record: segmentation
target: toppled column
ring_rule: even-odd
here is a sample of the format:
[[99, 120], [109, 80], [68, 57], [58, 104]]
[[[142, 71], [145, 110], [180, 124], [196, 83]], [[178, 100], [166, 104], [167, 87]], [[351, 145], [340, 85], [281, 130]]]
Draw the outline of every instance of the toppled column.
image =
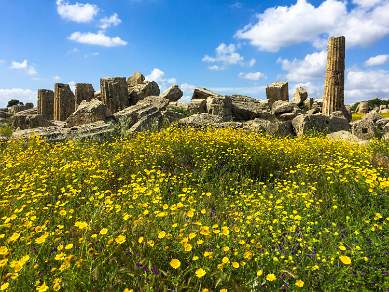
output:
[[329, 38], [328, 43], [327, 63], [326, 70], [326, 75], [324, 92], [323, 103], [323, 114], [329, 115], [333, 112], [338, 111], [344, 111], [344, 81], [345, 59], [345, 39], [344, 35], [339, 37], [333, 37]]
[[275, 82], [267, 86], [266, 91], [267, 98], [269, 102], [269, 103], [273, 104], [272, 103], [278, 100], [289, 101], [288, 82]]
[[55, 84], [54, 99], [54, 120], [65, 121], [75, 110], [75, 97], [68, 84], [57, 83]]
[[127, 83], [126, 78], [122, 77], [115, 77], [111, 78], [101, 78], [100, 82], [101, 92], [101, 99], [106, 106], [110, 114], [112, 114], [121, 110], [128, 106], [129, 102], [128, 91], [128, 87]]
[[76, 110], [79, 104], [84, 100], [89, 101], [93, 99], [95, 91], [92, 84], [84, 83], [76, 83], [75, 88], [75, 106]]

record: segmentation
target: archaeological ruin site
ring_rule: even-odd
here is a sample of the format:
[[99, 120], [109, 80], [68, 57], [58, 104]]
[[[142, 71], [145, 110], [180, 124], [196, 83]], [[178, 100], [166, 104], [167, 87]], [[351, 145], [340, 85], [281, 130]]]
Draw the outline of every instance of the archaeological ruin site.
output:
[[266, 87], [266, 100], [259, 100], [241, 95], [223, 96], [204, 88], [196, 88], [189, 103], [179, 102], [184, 93], [176, 84], [161, 93], [158, 84], [153, 81], [147, 81], [141, 73], [137, 72], [128, 78], [120, 77], [100, 78], [100, 91], [95, 91], [92, 84], [76, 83], [74, 94], [68, 84], [56, 83], [53, 90], [47, 89], [39, 89], [37, 95], [38, 99], [36, 108], [31, 104], [13, 106], [7, 109], [0, 109], [0, 118], [10, 120], [14, 130], [12, 138], [26, 138], [35, 134], [54, 141], [70, 138], [89, 138], [98, 139], [122, 130], [128, 133], [157, 129], [175, 122], [178, 126], [207, 127], [231, 127], [283, 136], [300, 136], [314, 131], [326, 133], [331, 137], [356, 141], [366, 140], [377, 137], [389, 138], [389, 119], [384, 119], [379, 113], [387, 113], [389, 109], [384, 106], [370, 110], [367, 102], [360, 102], [357, 112], [367, 114], [360, 120], [351, 122], [352, 113], [349, 106], [344, 104], [345, 56], [345, 36], [329, 38], [328, 43], [326, 72], [323, 99], [317, 100], [309, 97], [306, 88], [297, 87], [290, 100], [288, 90], [288, 82], [274, 82]]

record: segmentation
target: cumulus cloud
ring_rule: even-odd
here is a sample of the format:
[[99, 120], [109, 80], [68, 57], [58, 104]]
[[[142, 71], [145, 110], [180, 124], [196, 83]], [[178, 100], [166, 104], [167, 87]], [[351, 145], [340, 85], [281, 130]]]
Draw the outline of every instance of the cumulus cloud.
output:
[[127, 42], [122, 39], [118, 36], [114, 37], [107, 36], [103, 31], [100, 31], [96, 33], [86, 32], [88, 33], [75, 32], [71, 34], [68, 38], [68, 39], [79, 43], [93, 45], [101, 46], [106, 47], [110, 47], [123, 46], [127, 45]]
[[345, 94], [349, 101], [367, 100], [375, 97], [384, 98], [389, 98], [389, 71], [383, 70], [376, 70], [378, 71], [370, 70], [369, 71], [354, 69], [352, 69], [347, 71], [346, 75]]
[[120, 24], [122, 22], [117, 13], [115, 13], [109, 17], [105, 17], [101, 19], [100, 20], [99, 28], [103, 30], [105, 30], [112, 26], [116, 26]]
[[239, 72], [239, 77], [243, 79], [254, 81], [257, 81], [265, 77], [265, 74], [261, 72], [253, 72], [245, 73], [241, 72], [240, 74]]
[[62, 0], [56, 0], [57, 8], [57, 12], [63, 19], [79, 23], [84, 23], [91, 22], [98, 13], [99, 9], [96, 5], [88, 3], [80, 3], [76, 2], [75, 4], [70, 4], [69, 2]]
[[280, 48], [295, 44], [304, 43], [310, 43], [317, 47], [323, 47], [324, 40], [330, 35], [343, 35], [346, 37], [348, 46], [365, 45], [369, 44], [389, 34], [389, 19], [387, 16], [389, 12], [389, 1], [385, 0], [378, 1], [370, 0], [360, 0], [358, 5], [347, 11], [347, 1], [335, 0], [326, 0], [316, 7], [305, 0], [297, 0], [296, 3], [290, 6], [281, 6], [269, 8], [262, 13], [257, 14], [257, 21], [247, 25], [238, 31], [235, 36], [239, 39], [247, 40], [254, 46], [263, 51], [277, 52]]
[[244, 58], [237, 52], [237, 48], [236, 45], [232, 44], [226, 45], [228, 44], [222, 43], [215, 49], [215, 56], [213, 56], [205, 55], [202, 59], [203, 62], [211, 64], [208, 68], [211, 70], [215, 71], [219, 71], [223, 70], [229, 65], [239, 64], [243, 64], [244, 60]]
[[167, 78], [165, 72], [158, 68], [154, 68], [146, 77], [145, 75], [146, 80], [150, 81], [154, 81], [158, 83], [162, 91], [166, 89], [177, 82], [175, 78]]
[[389, 55], [386, 55], [382, 54], [384, 55], [379, 55], [372, 57], [365, 61], [365, 65], [368, 66], [376, 66], [381, 65], [385, 63], [389, 60]]
[[279, 58], [277, 62], [280, 63], [283, 70], [286, 71], [286, 79], [291, 81], [300, 82], [307, 82], [319, 78], [323, 78], [325, 74], [326, 63], [327, 55], [326, 51], [313, 52], [315, 53], [308, 54], [302, 59], [295, 59], [291, 60]]
[[27, 74], [31, 76], [36, 76], [37, 74], [37, 72], [35, 68], [31, 65], [29, 63], [27, 59], [25, 59], [21, 62], [13, 61], [12, 62], [10, 66], [11, 69], [20, 70]]
[[0, 88], [0, 107], [5, 107], [10, 99], [17, 99], [25, 103], [26, 102], [36, 102], [36, 91], [30, 90], [32, 89], [12, 88]]

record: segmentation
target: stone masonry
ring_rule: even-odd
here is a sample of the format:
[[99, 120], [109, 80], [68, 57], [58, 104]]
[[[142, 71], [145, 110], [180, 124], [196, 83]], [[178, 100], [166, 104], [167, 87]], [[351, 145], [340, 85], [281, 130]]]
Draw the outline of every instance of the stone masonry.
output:
[[55, 84], [54, 99], [54, 120], [65, 121], [75, 110], [75, 97], [68, 84], [57, 83]]
[[333, 112], [338, 111], [343, 111], [344, 107], [344, 81], [345, 59], [345, 39], [344, 35], [339, 37], [333, 37], [329, 38], [328, 43], [327, 63], [326, 70], [326, 76], [324, 90], [323, 103], [323, 107], [322, 111], [324, 115], [329, 115]]
[[127, 83], [126, 78], [122, 77], [113, 77], [111, 78], [103, 78], [100, 80], [101, 94], [101, 99], [106, 106], [110, 114], [117, 112], [127, 107], [129, 103], [128, 92], [128, 87]]
[[75, 108], [76, 110], [79, 104], [84, 100], [89, 101], [93, 99], [95, 91], [92, 84], [84, 83], [76, 83], [75, 88]]
[[43, 115], [41, 116], [47, 120], [53, 120], [54, 118], [53, 112], [54, 108], [54, 92], [51, 90], [43, 89], [39, 89], [38, 92], [38, 106], [37, 111], [38, 109], [38, 114]]
[[289, 101], [288, 82], [275, 82], [267, 86], [266, 91], [266, 95], [269, 102], [270, 103], [272, 103], [278, 100]]

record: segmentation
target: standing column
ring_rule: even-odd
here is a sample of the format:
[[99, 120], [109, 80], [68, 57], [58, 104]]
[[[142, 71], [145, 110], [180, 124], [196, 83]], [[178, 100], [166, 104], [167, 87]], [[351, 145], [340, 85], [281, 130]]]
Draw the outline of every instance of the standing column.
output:
[[68, 84], [57, 83], [55, 84], [54, 103], [54, 120], [63, 121], [65, 121], [75, 110], [75, 97]]
[[43, 89], [39, 89], [38, 92], [38, 114], [42, 115], [45, 119], [49, 120], [53, 120], [54, 102], [54, 92], [51, 90]]
[[129, 102], [128, 91], [128, 87], [126, 79], [121, 77], [115, 77], [111, 78], [101, 78], [100, 82], [101, 92], [101, 99], [108, 109], [111, 114], [121, 110], [128, 106]]
[[344, 81], [345, 59], [345, 39], [344, 35], [339, 37], [333, 37], [329, 38], [328, 45], [328, 50], [326, 71], [326, 75], [324, 91], [323, 104], [323, 114], [328, 115], [335, 111], [342, 111], [344, 108]]

